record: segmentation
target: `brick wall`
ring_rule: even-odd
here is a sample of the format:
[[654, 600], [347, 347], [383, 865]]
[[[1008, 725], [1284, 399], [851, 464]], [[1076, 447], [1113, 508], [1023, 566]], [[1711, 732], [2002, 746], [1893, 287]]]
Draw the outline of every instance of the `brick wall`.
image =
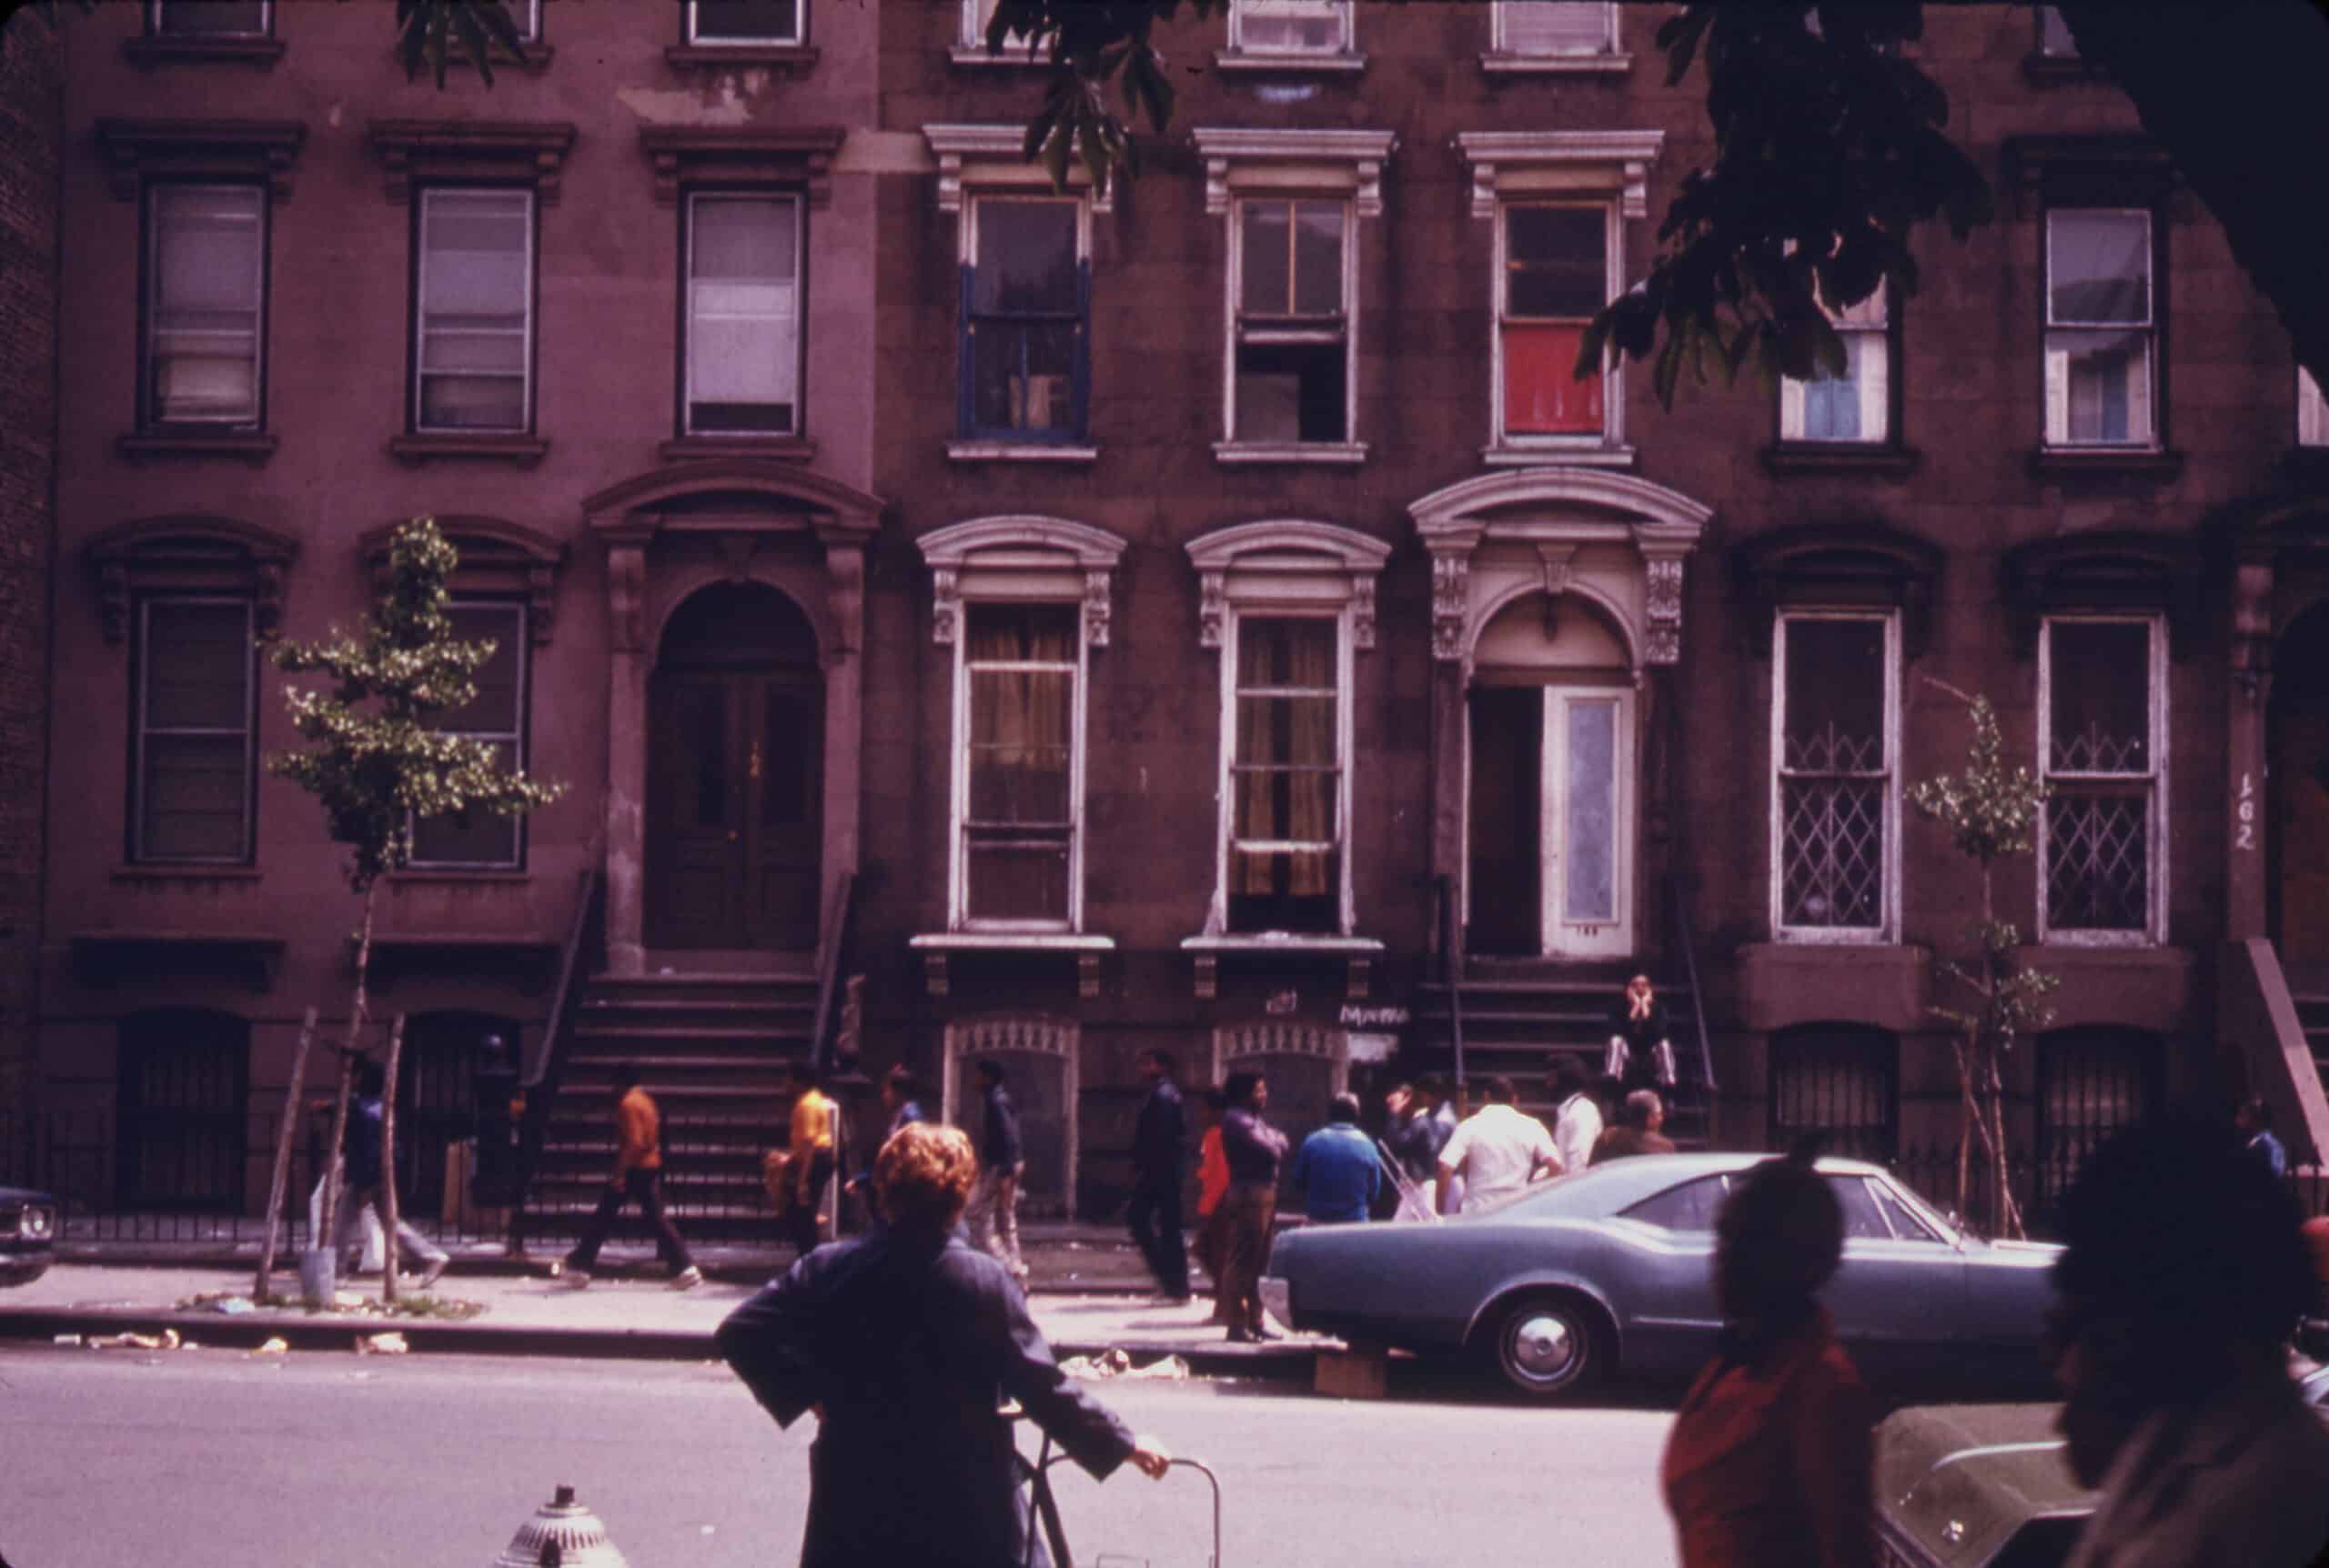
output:
[[43, 850], [50, 564], [54, 528], [58, 184], [63, 73], [62, 44], [54, 26], [30, 8], [21, 8], [0, 25], [0, 139], [11, 151], [0, 163], [0, 1121], [20, 1106], [27, 1095]]

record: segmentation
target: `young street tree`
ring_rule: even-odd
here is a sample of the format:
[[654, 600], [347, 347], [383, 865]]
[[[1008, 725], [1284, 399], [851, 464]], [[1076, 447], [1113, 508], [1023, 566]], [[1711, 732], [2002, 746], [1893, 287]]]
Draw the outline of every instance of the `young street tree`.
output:
[[365, 1021], [378, 879], [409, 863], [413, 823], [419, 818], [481, 810], [516, 816], [553, 801], [565, 788], [502, 769], [491, 744], [437, 729], [431, 717], [463, 708], [478, 696], [473, 676], [496, 652], [493, 643], [455, 639], [446, 607], [459, 553], [428, 517], [398, 528], [390, 543], [388, 584], [358, 637], [335, 632], [323, 643], [282, 643], [271, 656], [280, 670], [327, 677], [322, 691], [286, 687], [286, 701], [305, 749], [268, 757], [267, 769], [318, 798], [334, 841], [348, 846], [348, 884], [364, 900], [331, 1144], [332, 1177], [326, 1184], [321, 1245], [328, 1245], [336, 1210], [339, 1153], [348, 1115], [349, 1077]]
[[2042, 999], [2057, 987], [2059, 977], [2021, 965], [2018, 929], [1995, 918], [1993, 867], [2001, 858], [2032, 854], [2047, 786], [2023, 768], [2006, 769], [2000, 727], [1989, 701], [1936, 681], [1931, 684], [1968, 705], [1972, 731], [1965, 770], [1915, 783], [1907, 793], [1917, 810], [1950, 829], [1955, 849], [1980, 868], [1981, 915], [1971, 934], [1977, 952], [1971, 961], [1936, 960], [1938, 975], [1967, 993], [1968, 1007], [1933, 1007], [1933, 1015], [1955, 1027], [1961, 1109], [1956, 1187], [1958, 1212], [1972, 1216], [1971, 1154], [1978, 1141], [1985, 1165], [1986, 1224], [1991, 1235], [2017, 1238], [2023, 1234], [2022, 1215], [2009, 1186], [2008, 1146], [2003, 1116], [2002, 1061], [2021, 1033], [2049, 1026], [2053, 1011]]

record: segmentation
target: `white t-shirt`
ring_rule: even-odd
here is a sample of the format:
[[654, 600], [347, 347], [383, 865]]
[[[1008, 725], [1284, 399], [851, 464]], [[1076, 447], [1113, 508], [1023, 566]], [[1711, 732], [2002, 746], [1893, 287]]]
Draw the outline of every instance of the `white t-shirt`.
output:
[[1504, 1103], [1489, 1103], [1460, 1124], [1440, 1153], [1438, 1165], [1464, 1177], [1466, 1207], [1525, 1188], [1540, 1156], [1558, 1160], [1560, 1155], [1553, 1138], [1541, 1122]]
[[1592, 1149], [1604, 1129], [1604, 1121], [1598, 1107], [1590, 1094], [1580, 1091], [1563, 1102], [1558, 1111], [1554, 1139], [1566, 1172], [1572, 1173], [1587, 1168]]

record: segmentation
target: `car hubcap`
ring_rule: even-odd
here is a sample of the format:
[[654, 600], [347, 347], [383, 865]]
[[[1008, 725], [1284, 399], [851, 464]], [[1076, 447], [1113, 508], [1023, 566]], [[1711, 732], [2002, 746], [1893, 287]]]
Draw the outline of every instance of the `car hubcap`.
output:
[[1572, 1325], [1559, 1316], [1534, 1313], [1517, 1322], [1510, 1332], [1511, 1358], [1517, 1369], [1531, 1381], [1554, 1382], [1568, 1373], [1577, 1361], [1578, 1346]]

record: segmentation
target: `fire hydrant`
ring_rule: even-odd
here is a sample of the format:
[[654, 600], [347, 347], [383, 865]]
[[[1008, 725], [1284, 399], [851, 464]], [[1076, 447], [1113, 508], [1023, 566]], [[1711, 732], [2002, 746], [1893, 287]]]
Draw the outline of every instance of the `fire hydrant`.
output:
[[490, 1568], [628, 1568], [627, 1560], [612, 1543], [601, 1520], [577, 1502], [572, 1485], [557, 1485], [553, 1498], [519, 1528], [509, 1545], [493, 1563]]

